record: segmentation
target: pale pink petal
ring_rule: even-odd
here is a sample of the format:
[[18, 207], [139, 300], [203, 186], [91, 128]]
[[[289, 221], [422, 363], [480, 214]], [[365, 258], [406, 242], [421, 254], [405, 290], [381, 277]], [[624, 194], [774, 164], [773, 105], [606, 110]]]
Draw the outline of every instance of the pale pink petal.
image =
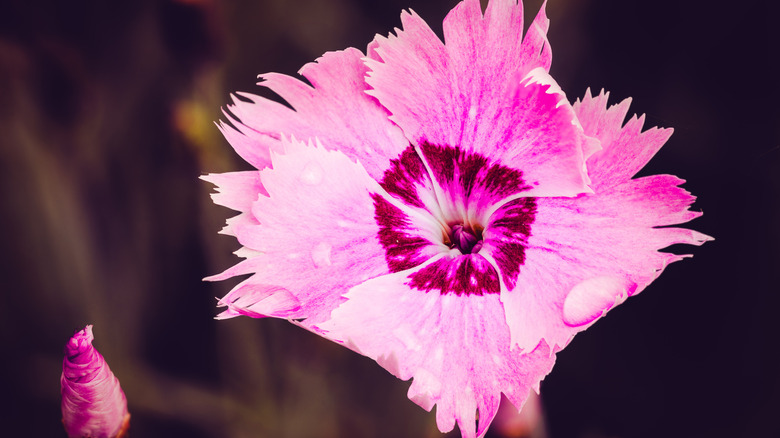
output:
[[224, 273], [209, 279], [218, 280], [237, 275], [253, 274], [220, 301], [228, 310], [222, 317], [250, 313], [299, 319], [305, 317], [310, 324], [326, 318], [343, 299], [341, 295], [351, 287], [369, 278], [387, 273], [385, 254], [378, 237], [379, 227], [374, 219], [375, 209], [371, 193], [383, 192], [381, 188], [367, 173], [364, 168], [340, 152], [327, 150], [321, 146], [308, 146], [295, 141], [284, 143], [285, 154], [272, 155], [273, 167], [261, 170], [261, 180], [269, 196], [261, 196], [253, 203], [252, 212], [258, 222], [244, 221], [231, 225], [230, 229], [244, 246], [254, 251], [250, 257]]
[[391, 118], [416, 145], [428, 143], [440, 146], [459, 147], [465, 151], [493, 158], [503, 165], [522, 171], [525, 179], [533, 187], [528, 196], [570, 196], [589, 191], [583, 150], [586, 141], [572, 108], [555, 82], [545, 70], [549, 62], [549, 54], [542, 49], [546, 18], [542, 16], [534, 22], [533, 32], [526, 48], [522, 41], [522, 6], [512, 1], [492, 1], [487, 16], [483, 17], [478, 0], [466, 0], [454, 8], [444, 21], [446, 45], [442, 42], [421, 18], [413, 13], [402, 13], [403, 30], [386, 38], [378, 37], [370, 47], [367, 64], [371, 70], [366, 81], [374, 88], [370, 91], [392, 114]]
[[[526, 350], [535, 347], [541, 338], [557, 351], [568, 343], [572, 336], [629, 296], [638, 293], [657, 277], [669, 263], [679, 260], [684, 256], [657, 251], [674, 244], [699, 245], [710, 238], [694, 231], [678, 228], [656, 228], [660, 226], [684, 222], [700, 215], [687, 209], [695, 197], [676, 186], [682, 181], [674, 177], [661, 175], [632, 180], [593, 195], [582, 195], [577, 198], [536, 198], [535, 218], [530, 227], [530, 236], [524, 244], [523, 262], [519, 267], [519, 275], [500, 296], [507, 312], [507, 321], [511, 329], [513, 343]], [[491, 247], [501, 245], [486, 240], [485, 247], [490, 252]]]
[[[247, 158], [248, 154], [241, 151], [248, 150], [257, 155], [271, 151], [281, 151], [281, 139], [293, 137], [301, 141], [306, 141], [318, 138], [326, 148], [339, 150], [354, 160], [359, 160], [371, 176], [378, 180], [389, 163], [389, 159], [396, 157], [409, 144], [400, 129], [389, 121], [387, 111], [372, 97], [365, 93], [367, 86], [364, 79], [367, 69], [362, 60], [363, 53], [356, 49], [352, 48], [343, 51], [326, 53], [315, 62], [305, 65], [299, 72], [310, 82], [311, 86], [295, 78], [275, 73], [263, 75], [261, 85], [270, 89], [283, 98], [292, 108], [258, 96], [241, 93], [241, 99], [235, 97], [229, 109], [238, 119], [231, 120], [246, 138], [236, 142], [226, 135], [242, 157]], [[254, 158], [250, 163], [261, 169], [268, 164]], [[240, 134], [223, 127], [233, 137]]]
[[[271, 165], [270, 154], [272, 150], [277, 152], [280, 150], [279, 135], [261, 135], [244, 126], [229, 113], [222, 110], [226, 117], [232, 121], [236, 126], [235, 127], [221, 121], [217, 125], [218, 128], [229, 143], [240, 157], [257, 169], [262, 169]], [[269, 103], [281, 106], [281, 105], [268, 101]]]
[[118, 380], [109, 368], [104, 358], [92, 345], [94, 338], [91, 325], [87, 325], [83, 330], [76, 332], [66, 345], [61, 378], [62, 411], [64, 428], [69, 437], [74, 438], [92, 437], [97, 438], [118, 438], [125, 436], [129, 423], [130, 414], [127, 409], [127, 401]]
[[533, 349], [542, 338], [556, 351], [566, 345], [574, 334], [586, 327], [629, 296], [639, 292], [657, 277], [668, 264], [684, 257], [658, 251], [677, 243], [698, 245], [711, 238], [694, 231], [678, 228], [657, 228], [686, 222], [701, 215], [688, 209], [695, 198], [679, 187], [683, 180], [669, 175], [658, 175], [634, 180], [630, 179], [661, 146], [671, 132], [657, 129], [641, 132], [641, 119], [632, 119], [623, 127], [623, 121], [628, 110], [628, 100], [607, 110], [605, 93], [593, 99], [588, 92], [582, 102], [574, 104], [586, 133], [602, 144], [603, 150], [592, 155], [587, 161], [595, 192], [574, 198], [525, 198], [510, 202], [494, 212], [485, 231], [484, 256], [498, 267], [502, 283], [502, 301], [505, 305], [513, 343], [524, 350]]
[[291, 317], [301, 308], [299, 300], [288, 290], [275, 286], [244, 283], [233, 292], [234, 300], [230, 301], [224, 299], [220, 301], [220, 305], [227, 306], [227, 310], [218, 315], [217, 319], [225, 319], [241, 315], [257, 318], [269, 317], [286, 318]]
[[258, 171], [244, 171], [242, 172], [232, 172], [220, 174], [210, 174], [201, 176], [202, 179], [217, 186], [217, 193], [212, 194], [211, 197], [215, 204], [221, 205], [237, 211], [249, 211], [253, 202], [256, 201], [259, 195], [267, 195], [260, 180], [260, 175]]
[[[401, 379], [415, 378], [408, 392], [409, 398], [428, 411], [436, 404], [437, 425], [442, 432], [450, 431], [457, 422], [464, 438], [484, 435], [498, 408], [502, 391], [520, 408], [530, 392], [551, 369], [555, 359], [543, 341], [532, 351], [510, 350], [510, 336], [498, 294], [462, 295], [432, 291], [427, 292], [409, 286], [415, 274], [426, 268], [421, 266], [414, 269], [379, 277], [352, 288], [346, 296], [348, 300], [335, 310], [331, 320], [318, 325], [328, 338], [341, 342], [358, 352], [374, 359], [389, 371]], [[478, 428], [475, 423], [477, 410], [479, 414]]]
[[254, 225], [259, 225], [259, 223], [251, 212], [243, 212], [226, 220], [226, 224], [220, 232], [220, 234], [223, 234], [231, 236], [235, 236], [234, 227], [242, 227]]
[[[542, 5], [537, 15], [530, 25], [524, 38], [519, 57], [524, 60], [523, 64], [520, 71], [524, 74], [533, 69], [540, 67], [549, 72], [552, 61], [552, 54], [551, 47], [547, 38], [550, 22], [546, 15], [546, 0], [545, 0]], [[502, 15], [506, 14], [505, 9], [515, 10], [516, 13], [520, 13], [522, 2], [518, 0], [518, 7], [513, 7], [514, 0], [507, 1], [496, 1], [490, 2], [486, 11], [486, 16], [491, 18], [495, 14]], [[508, 28], [505, 32], [510, 35], [513, 28]]]
[[672, 129], [663, 129], [655, 127], [641, 133], [644, 117], [633, 116], [623, 127], [623, 122], [628, 111], [630, 99], [626, 99], [620, 103], [607, 108], [609, 93], [602, 91], [597, 97], [592, 97], [589, 89], [582, 100], [574, 103], [574, 109], [587, 135], [597, 138], [604, 148], [587, 159], [588, 170], [594, 190], [610, 187], [630, 179], [655, 155], [672, 134]]
[[523, 4], [514, 0], [497, 0], [489, 2], [483, 16], [480, 1], [468, 0], [458, 4], [448, 15], [443, 22], [444, 39], [449, 49], [450, 60], [463, 67], [479, 63], [482, 74], [491, 70], [502, 70], [494, 77], [509, 77], [516, 72], [519, 77], [523, 77], [532, 70], [539, 67], [549, 72], [552, 56], [546, 34], [549, 27], [549, 21], [546, 16], [544, 3], [524, 39], [522, 34], [523, 26]]

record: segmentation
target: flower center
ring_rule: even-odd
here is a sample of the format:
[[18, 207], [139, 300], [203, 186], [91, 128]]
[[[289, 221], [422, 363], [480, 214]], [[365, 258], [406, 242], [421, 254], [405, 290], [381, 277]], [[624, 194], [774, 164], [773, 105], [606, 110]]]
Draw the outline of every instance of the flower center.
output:
[[451, 227], [451, 230], [444, 243], [448, 245], [451, 249], [453, 248], [457, 249], [463, 254], [467, 254], [478, 253], [482, 246], [482, 227], [476, 226], [473, 228], [467, 224], [459, 224]]
[[535, 215], [535, 199], [526, 197], [511, 198], [532, 187], [523, 180], [521, 171], [491, 161], [487, 157], [452, 146], [423, 143], [417, 148], [411, 145], [392, 161], [379, 184], [393, 199], [393, 203], [378, 193], [372, 193], [378, 230], [377, 238], [385, 250], [385, 258], [390, 272], [399, 272], [425, 265], [410, 273], [407, 285], [417, 290], [459, 295], [480, 295], [500, 293], [500, 275], [508, 288], [513, 289], [525, 257], [525, 247]]

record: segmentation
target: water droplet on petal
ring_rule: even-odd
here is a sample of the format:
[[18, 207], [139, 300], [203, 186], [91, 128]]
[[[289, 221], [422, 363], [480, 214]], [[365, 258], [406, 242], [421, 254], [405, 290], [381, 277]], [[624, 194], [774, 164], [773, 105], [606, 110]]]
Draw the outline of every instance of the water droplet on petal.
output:
[[331, 254], [332, 246], [324, 242], [321, 242], [312, 249], [311, 254], [312, 260], [315, 266], [319, 268], [332, 265], [331, 258]]
[[304, 166], [300, 176], [301, 181], [309, 185], [316, 185], [320, 183], [323, 178], [323, 170], [317, 163], [311, 162]]
[[623, 302], [636, 286], [631, 282], [625, 279], [607, 276], [601, 276], [584, 280], [573, 287], [564, 301], [563, 310], [563, 319], [566, 324], [573, 327], [581, 326], [589, 323], [600, 317], [610, 309]]

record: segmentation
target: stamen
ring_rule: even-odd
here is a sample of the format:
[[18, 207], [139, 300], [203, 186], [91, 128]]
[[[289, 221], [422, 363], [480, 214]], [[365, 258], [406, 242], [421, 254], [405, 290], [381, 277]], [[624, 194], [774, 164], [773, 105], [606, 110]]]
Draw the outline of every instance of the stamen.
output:
[[452, 248], [456, 248], [463, 254], [469, 254], [478, 252], [482, 246], [482, 230], [479, 228], [475, 231], [468, 227], [460, 224], [452, 226], [451, 235]]

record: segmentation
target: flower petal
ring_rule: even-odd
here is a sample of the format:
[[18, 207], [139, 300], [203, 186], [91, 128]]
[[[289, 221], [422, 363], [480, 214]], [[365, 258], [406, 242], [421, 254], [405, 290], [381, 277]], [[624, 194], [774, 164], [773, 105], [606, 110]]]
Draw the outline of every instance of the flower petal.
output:
[[541, 338], [556, 350], [566, 345], [572, 336], [628, 296], [638, 293], [658, 276], [667, 265], [685, 257], [657, 250], [679, 243], [698, 245], [711, 238], [695, 231], [678, 228], [655, 228], [660, 226], [684, 222], [700, 215], [687, 209], [695, 198], [677, 186], [682, 181], [674, 177], [659, 175], [628, 181], [593, 195], [583, 195], [577, 198], [537, 198], [535, 220], [531, 227], [531, 234], [524, 245], [524, 258], [514, 290], [505, 290], [500, 297], [507, 310], [507, 320], [512, 332], [512, 342], [523, 349], [534, 348]]
[[[247, 158], [243, 150], [281, 151], [281, 136], [297, 138], [302, 141], [318, 138], [326, 148], [339, 150], [354, 160], [359, 160], [371, 176], [378, 180], [389, 163], [389, 159], [396, 157], [409, 144], [400, 129], [389, 121], [387, 111], [372, 97], [365, 93], [367, 86], [364, 79], [367, 69], [362, 60], [363, 53], [356, 49], [352, 48], [343, 51], [326, 53], [315, 62], [306, 65], [299, 71], [312, 85], [285, 75], [272, 73], [260, 76], [266, 81], [260, 83], [286, 100], [293, 109], [261, 97], [241, 93], [243, 100], [235, 98], [229, 109], [239, 120], [231, 120], [249, 141], [250, 146], [244, 147], [244, 142], [231, 142], [242, 157]], [[260, 160], [248, 161], [260, 170], [268, 164]], [[223, 127], [223, 132], [232, 128]]]
[[251, 225], [260, 225], [256, 218], [252, 215], [251, 211], [246, 211], [248, 212], [243, 212], [226, 220], [226, 224], [220, 232], [222, 234], [231, 236], [235, 236], [234, 227], [241, 227]]
[[222, 121], [217, 122], [217, 127], [231, 146], [241, 158], [256, 168], [261, 169], [271, 165], [270, 154], [271, 150], [279, 152], [278, 135], [272, 137], [268, 133], [264, 136], [257, 133], [242, 125], [240, 121], [234, 120], [234, 116], [223, 109], [223, 113], [236, 127]]
[[226, 319], [241, 315], [257, 318], [270, 317], [285, 318], [292, 317], [300, 308], [300, 301], [288, 290], [276, 286], [252, 284], [248, 283], [241, 286], [233, 293], [234, 301], [229, 301], [225, 299], [220, 300], [220, 304], [229, 308], [223, 312], [215, 319]]
[[[546, 0], [544, 0], [537, 15], [529, 27], [523, 41], [520, 51], [520, 58], [524, 60], [522, 65], [529, 70], [541, 67], [545, 72], [549, 72], [552, 60], [552, 56], [551, 47], [547, 38], [547, 32], [549, 29], [550, 20], [546, 17]], [[495, 14], [499, 16], [507, 14], [504, 10], [507, 9], [513, 10], [520, 15], [520, 20], [522, 20], [522, 2], [518, 0], [517, 7], [514, 6], [514, 1], [491, 1], [486, 11], [486, 17], [491, 17]], [[511, 35], [513, 22], [517, 21], [513, 19], [509, 21], [510, 27], [502, 33]], [[520, 71], [525, 74], [525, 70]]]
[[[528, 394], [551, 369], [555, 359], [543, 342], [536, 348], [523, 354], [509, 347], [510, 336], [501, 302], [496, 294], [472, 295], [441, 294], [437, 291], [425, 292], [412, 286], [414, 275], [437, 262], [434, 258], [430, 263], [413, 269], [376, 278], [352, 288], [345, 297], [349, 299], [334, 311], [331, 320], [318, 325], [326, 337], [341, 342], [362, 354], [372, 358], [395, 375], [404, 380], [415, 377], [409, 389], [409, 398], [427, 410], [437, 405], [437, 425], [442, 432], [450, 431], [457, 422], [463, 437], [483, 436], [498, 408], [501, 391], [519, 408]], [[475, 424], [477, 410], [480, 424]]]
[[536, 198], [525, 197], [513, 200], [500, 206], [490, 217], [483, 235], [484, 241], [482, 252], [483, 256], [492, 261], [499, 271], [502, 281], [503, 289], [514, 289], [521, 267], [525, 263], [527, 242], [536, 217]]
[[444, 21], [446, 45], [442, 42], [421, 18], [413, 13], [402, 13], [403, 30], [386, 38], [378, 37], [370, 47], [367, 64], [371, 70], [366, 80], [374, 89], [369, 91], [392, 113], [391, 117], [416, 145], [427, 143], [455, 147], [499, 160], [502, 165], [523, 171], [524, 177], [533, 188], [528, 196], [570, 196], [589, 191], [583, 151], [585, 138], [568, 101], [545, 69], [549, 60], [541, 48], [545, 17], [536, 20], [527, 47], [522, 39], [522, 5], [511, 1], [492, 1], [484, 18], [477, 0], [466, 0], [454, 8]]
[[217, 186], [217, 193], [212, 194], [211, 197], [215, 204], [221, 205], [242, 212], [250, 210], [253, 202], [256, 201], [259, 195], [267, 195], [260, 179], [260, 175], [258, 171], [243, 171], [241, 172], [232, 172], [220, 174], [210, 174], [201, 176], [202, 179]]
[[331, 310], [342, 301], [341, 295], [351, 287], [367, 279], [389, 272], [384, 260], [385, 252], [378, 239], [379, 228], [374, 218], [374, 208], [371, 193], [383, 192], [380, 186], [367, 174], [365, 169], [338, 151], [329, 151], [320, 145], [308, 146], [296, 141], [284, 142], [285, 153], [281, 155], [272, 154], [273, 168], [261, 170], [261, 181], [269, 193], [253, 203], [252, 212], [257, 222], [243, 221], [232, 225], [231, 229], [242, 245], [254, 251], [245, 261], [210, 279], [216, 280], [249, 273], [254, 275], [241, 283], [220, 301], [230, 309], [223, 317], [242, 313], [300, 318], [309, 318], [311, 323], [327, 318]]
[[633, 180], [629, 179], [661, 146], [671, 132], [657, 129], [641, 132], [641, 119], [632, 119], [625, 126], [621, 125], [628, 110], [628, 100], [607, 110], [605, 93], [593, 99], [588, 92], [582, 102], [574, 104], [586, 133], [599, 141], [604, 149], [587, 159], [596, 193], [572, 198], [537, 198], [526, 209], [530, 216], [515, 204], [532, 201], [521, 199], [505, 205], [495, 212], [486, 230], [485, 257], [498, 267], [503, 286], [501, 298], [507, 309], [507, 319], [512, 335], [512, 344], [526, 350], [534, 348], [542, 338], [556, 351], [566, 345], [572, 336], [629, 296], [639, 292], [660, 274], [665, 266], [684, 257], [657, 251], [677, 243], [699, 245], [710, 238], [694, 231], [677, 228], [656, 228], [686, 222], [701, 215], [688, 209], [695, 198], [679, 186], [684, 181], [669, 175], [659, 175]]
[[435, 145], [424, 143], [417, 148], [419, 155], [423, 158], [432, 180], [432, 188], [436, 195], [436, 200], [441, 211], [443, 222], [450, 222], [455, 218], [482, 221], [485, 214], [494, 205], [499, 205], [507, 200], [526, 195], [534, 189], [524, 179], [523, 172], [500, 164], [484, 156], [472, 153], [466, 153], [458, 147], [453, 148], [445, 145]]
[[610, 187], [628, 180], [636, 174], [659, 150], [672, 134], [673, 130], [654, 127], [641, 133], [644, 117], [633, 116], [623, 127], [623, 121], [628, 111], [631, 99], [626, 99], [620, 103], [607, 108], [609, 93], [602, 91], [597, 97], [592, 97], [589, 89], [583, 99], [574, 103], [574, 109], [587, 135], [599, 139], [604, 149], [593, 154], [587, 161], [588, 171], [592, 181], [592, 187], [596, 190]]

